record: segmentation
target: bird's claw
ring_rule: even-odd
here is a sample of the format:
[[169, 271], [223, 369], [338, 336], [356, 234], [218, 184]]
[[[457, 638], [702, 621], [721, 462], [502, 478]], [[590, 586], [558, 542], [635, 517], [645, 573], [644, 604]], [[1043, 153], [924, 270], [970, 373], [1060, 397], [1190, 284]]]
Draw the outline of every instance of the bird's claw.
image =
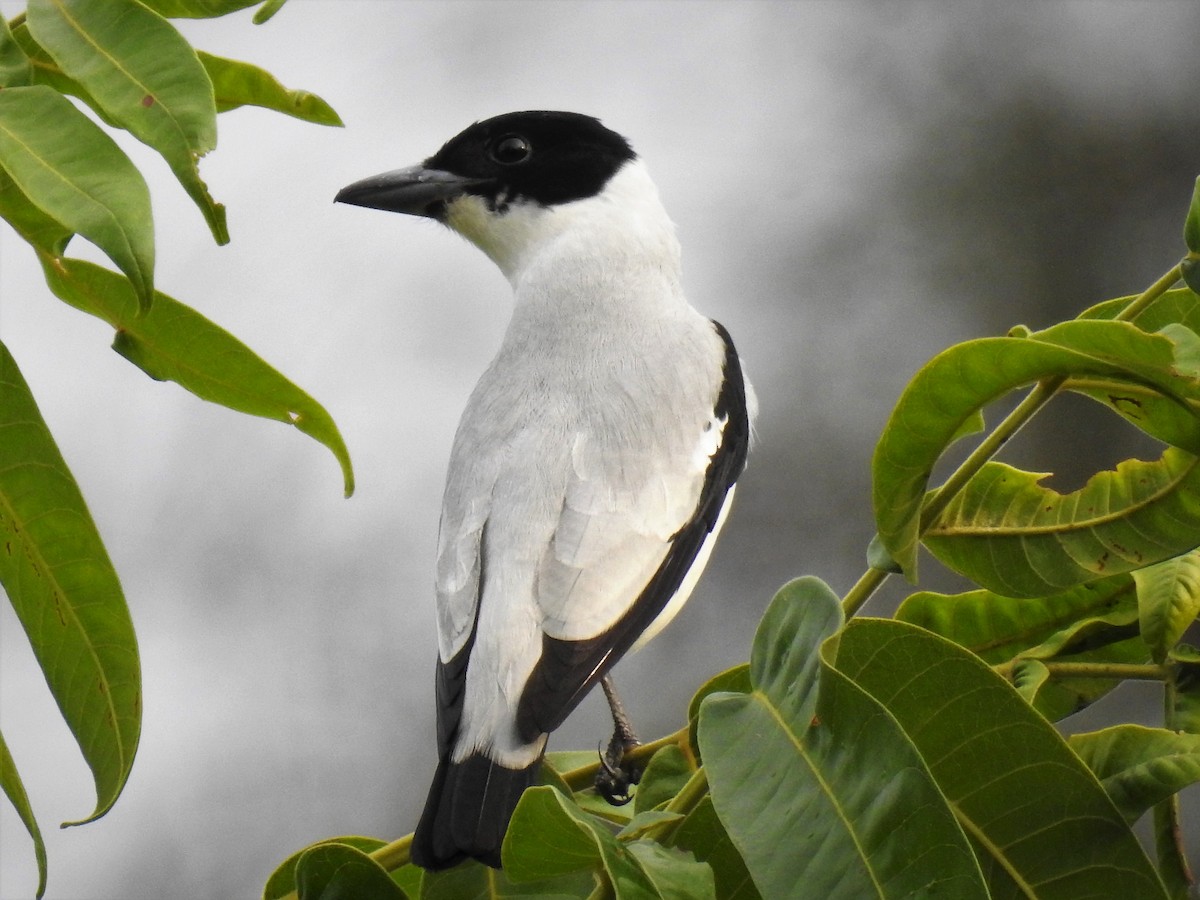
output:
[[595, 790], [612, 806], [623, 806], [628, 804], [633, 797], [632, 787], [639, 783], [642, 773], [642, 768], [634, 762], [625, 758], [627, 753], [640, 744], [635, 740], [628, 742], [621, 740], [619, 735], [615, 735], [607, 750], [599, 754], [600, 768], [596, 775], [594, 782]]

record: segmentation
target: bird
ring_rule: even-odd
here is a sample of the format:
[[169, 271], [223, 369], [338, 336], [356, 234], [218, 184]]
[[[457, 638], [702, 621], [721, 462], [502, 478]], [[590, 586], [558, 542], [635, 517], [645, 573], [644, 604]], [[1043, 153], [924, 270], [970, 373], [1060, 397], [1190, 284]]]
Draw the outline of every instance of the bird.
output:
[[574, 112], [535, 110], [498, 115], [466, 127], [421, 164], [357, 180], [335, 195], [338, 202], [435, 220], [467, 239], [495, 263], [512, 287], [514, 307], [499, 349], [472, 391], [454, 437], [442, 505], [435, 566], [438, 648], [435, 677], [438, 766], [411, 844], [411, 861], [428, 870], [446, 869], [469, 857], [499, 869], [505, 832], [523, 790], [536, 782], [548, 737], [600, 681], [613, 708], [615, 731], [601, 772], [616, 776], [607, 789], [621, 794], [622, 753], [638, 743], [612, 687], [610, 670], [625, 654], [647, 642], [680, 610], [704, 569], [745, 467], [757, 402], [728, 331], [690, 306], [682, 288], [680, 244], [646, 166], [628, 140], [593, 117]]

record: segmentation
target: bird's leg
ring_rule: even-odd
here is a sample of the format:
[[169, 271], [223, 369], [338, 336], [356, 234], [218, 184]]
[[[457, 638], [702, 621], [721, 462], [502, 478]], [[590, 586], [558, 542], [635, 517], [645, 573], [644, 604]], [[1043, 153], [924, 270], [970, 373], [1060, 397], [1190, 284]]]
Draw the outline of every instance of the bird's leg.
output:
[[616, 690], [611, 675], [606, 674], [600, 682], [611, 711], [614, 724], [614, 732], [607, 749], [600, 757], [600, 768], [595, 779], [596, 790], [611, 804], [617, 806], [625, 805], [632, 797], [629, 789], [638, 783], [642, 773], [640, 767], [631, 761], [625, 761], [625, 755], [641, 743], [638, 739]]

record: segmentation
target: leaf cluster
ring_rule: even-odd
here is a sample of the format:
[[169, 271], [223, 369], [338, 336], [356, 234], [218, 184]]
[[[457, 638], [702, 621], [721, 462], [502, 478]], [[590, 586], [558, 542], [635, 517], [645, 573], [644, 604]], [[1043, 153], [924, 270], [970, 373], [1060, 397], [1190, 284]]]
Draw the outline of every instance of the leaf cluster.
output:
[[[1184, 642], [1200, 601], [1200, 181], [1184, 223], [1185, 257], [1142, 294], [1101, 303], [1068, 323], [957, 344], [928, 362], [905, 388], [877, 444], [872, 470], [876, 528], [865, 574], [842, 599], [815, 577], [800, 578], [781, 588], [761, 622], [747, 663], [711, 678], [695, 695], [680, 730], [634, 751], [646, 769], [631, 807], [611, 808], [591, 788], [599, 763], [591, 753], [549, 755], [541, 785], [525, 793], [505, 837], [502, 872], [471, 863], [430, 876], [408, 862], [410, 838], [337, 837], [303, 849], [279, 866], [263, 890], [266, 898], [540, 897], [735, 898], [1184, 898], [1192, 882], [1178, 792], [1200, 780], [1200, 651]], [[261, 68], [194, 50], [168, 19], [216, 16], [253, 6], [259, 0], [29, 0], [27, 12], [0, 24], [0, 216], [30, 245], [56, 298], [113, 326], [115, 350], [155, 379], [174, 381], [203, 399], [293, 425], [330, 448], [353, 488], [347, 451], [327, 411], [230, 334], [155, 286], [153, 213], [145, 179], [110, 135], [124, 130], [160, 154], [219, 245], [229, 240], [224, 210], [200, 176], [200, 159], [216, 147], [218, 113], [255, 105], [320, 124], [341, 124], [316, 95], [287, 89]], [[141, 689], [136, 637], [118, 578], [82, 497], [9, 348], [0, 343], [0, 578], [97, 786], [95, 819], [113, 806], [129, 775], [140, 734]], [[1067, 390], [1088, 397], [1165, 446], [1157, 460], [1127, 460], [1067, 494], [994, 457], [1026, 422]], [[1132, 678], [1159, 683], [1164, 696], [1162, 728], [1122, 725], [1067, 737], [1054, 724]], [[919, 551], [973, 581], [977, 588], [954, 596], [914, 589], [892, 619], [862, 617], [858, 611], [885, 579], [901, 573], [917, 588]], [[10, 752], [0, 737], [0, 785], [32, 836], [44, 892], [47, 860], [37, 821]], [[932, 483], [939, 460], [968, 437], [976, 445], [943, 482]], [[66, 255], [76, 236], [100, 248], [113, 269]], [[1155, 820], [1153, 861], [1130, 828], [1147, 813]], [[1028, 389], [1014, 410], [989, 429], [984, 424], [996, 401]], [[264, 22], [283, 2], [267, 0], [254, 18]]]
[[[1200, 179], [1183, 229], [1188, 255], [1141, 295], [1111, 300], [1051, 328], [963, 342], [936, 356], [906, 385], [879, 440], [872, 463], [876, 528], [863, 578], [841, 599], [816, 577], [802, 577], [780, 589], [759, 626], [748, 663], [716, 676], [695, 695], [685, 728], [635, 751], [646, 767], [631, 809], [609, 807], [593, 791], [597, 762], [590, 754], [548, 754], [543, 785], [525, 792], [505, 836], [502, 872], [469, 862], [445, 873], [423, 873], [408, 862], [409, 837], [390, 843], [339, 837], [302, 851], [280, 865], [265, 889], [265, 900], [334, 896], [344, 867], [366, 898], [833, 898], [1187, 898], [1192, 883], [1178, 792], [1200, 780], [1200, 652], [1182, 641], [1200, 613], [1200, 410]], [[1086, 396], [1166, 446], [1156, 461], [1127, 460], [1067, 494], [1044, 485], [1046, 476], [995, 461], [995, 453], [1032, 417], [1065, 390]], [[1125, 724], [1065, 737], [1053, 723], [1098, 700], [1127, 678], [1158, 682], [1165, 698], [1162, 728]], [[901, 573], [917, 586], [919, 548], [978, 586], [957, 596], [914, 590], [890, 620], [855, 615], [886, 577]], [[969, 436], [977, 445], [942, 484], [930, 483], [945, 452]], [[985, 417], [996, 400], [1028, 389], [1014, 410], [988, 430]], [[1148, 812], [1155, 819], [1153, 861], [1131, 829]]]
[[[194, 50], [167, 17], [213, 17], [249, 7], [257, 0], [29, 0], [26, 12], [0, 24], [0, 216], [35, 252], [53, 296], [113, 326], [115, 350], [155, 380], [172, 380], [197, 396], [234, 410], [286, 422], [330, 448], [342, 469], [347, 496], [354, 488], [349, 456], [335, 423], [322, 406], [226, 331], [190, 307], [157, 290], [154, 274], [155, 240], [150, 193], [142, 174], [110, 134], [125, 131], [158, 153], [197, 208], [217, 244], [229, 242], [224, 209], [200, 177], [199, 160], [217, 145], [217, 113], [243, 106], [257, 106], [323, 125], [341, 125], [336, 113], [316, 95], [286, 88], [260, 67]], [[0, 581], [20, 621], [47, 682], [93, 776], [98, 801], [87, 822], [110, 810], [129, 776], [141, 731], [141, 677], [135, 633], [120, 583], [74, 477], [50, 433], [10, 348], [0, 342]], [[46, 853], [36, 817], [8, 747], [0, 736], [0, 785], [32, 836], [39, 870], [38, 896], [46, 889]], [[76, 236], [100, 248], [115, 270], [66, 255]], [[266, 21], [283, 3], [275, 0], [261, 6], [254, 21]]]

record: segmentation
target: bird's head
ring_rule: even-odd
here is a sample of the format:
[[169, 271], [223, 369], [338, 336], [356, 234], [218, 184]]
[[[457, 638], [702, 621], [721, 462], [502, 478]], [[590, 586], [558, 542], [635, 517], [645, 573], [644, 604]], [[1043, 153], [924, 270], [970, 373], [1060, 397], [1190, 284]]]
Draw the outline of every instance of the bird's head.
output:
[[[628, 141], [595, 118], [571, 112], [527, 111], [504, 114], [469, 126], [421, 164], [369, 177], [343, 188], [334, 199], [339, 202], [429, 218], [442, 222], [483, 249], [511, 277], [528, 249], [570, 226], [573, 220], [556, 213], [602, 195], [616, 174], [637, 158]], [[645, 177], [646, 191], [657, 206], [657, 195]]]

